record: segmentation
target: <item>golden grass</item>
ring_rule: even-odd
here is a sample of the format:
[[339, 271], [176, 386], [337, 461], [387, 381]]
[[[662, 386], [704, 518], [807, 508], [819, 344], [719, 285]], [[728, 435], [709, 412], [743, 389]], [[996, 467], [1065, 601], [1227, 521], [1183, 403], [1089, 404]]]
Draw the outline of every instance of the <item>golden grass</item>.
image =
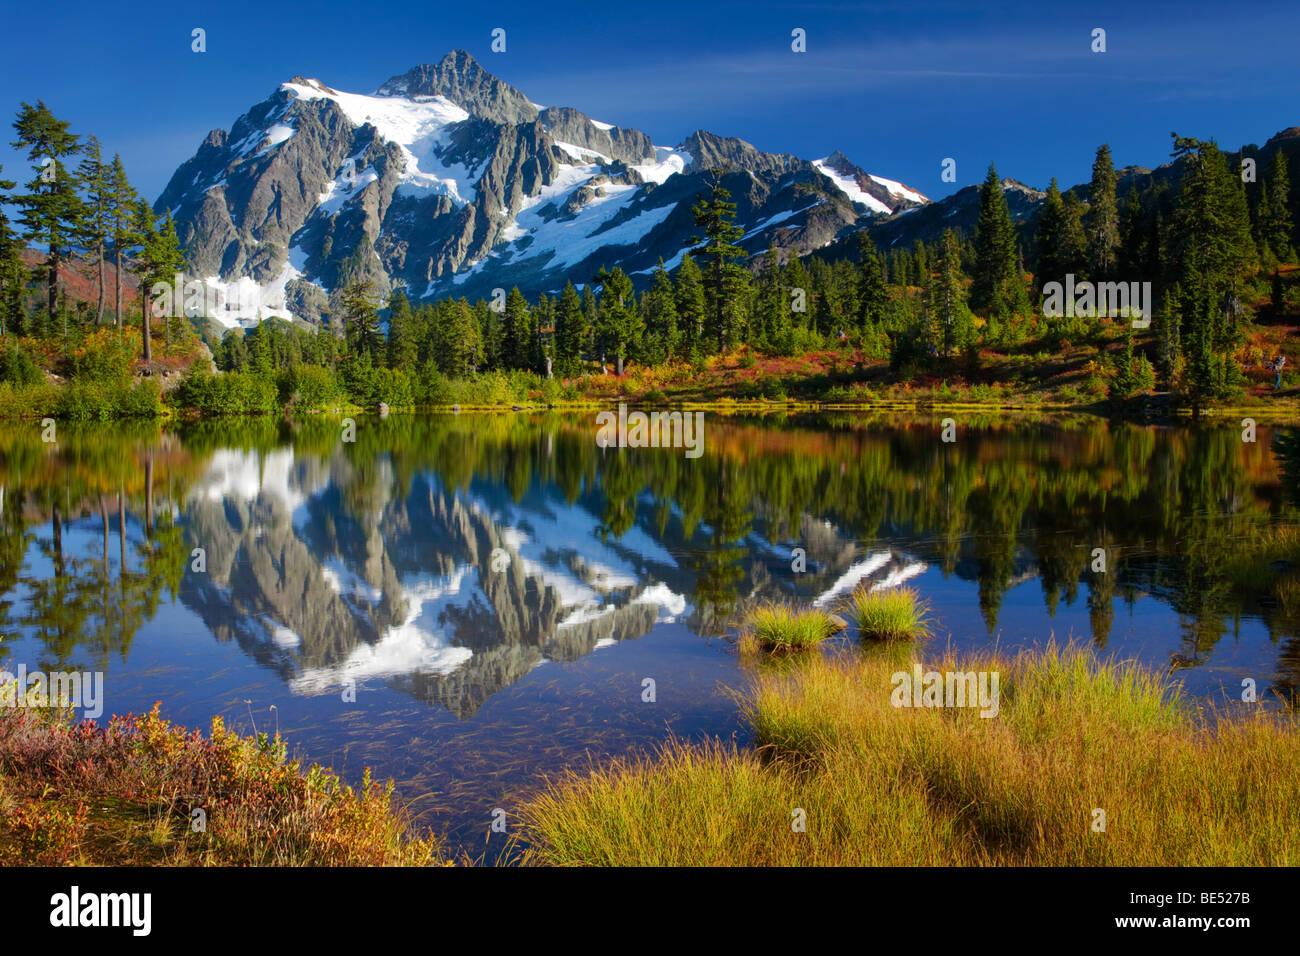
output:
[[[897, 708], [891, 705], [892, 675], [903, 667], [897, 645], [883, 645], [862, 654], [829, 658], [813, 654], [782, 673], [758, 672], [746, 700], [755, 746], [743, 749], [729, 743], [671, 744], [649, 758], [619, 760], [586, 773], [569, 773], [523, 808], [527, 863], [572, 865], [1296, 865], [1300, 860], [1300, 736], [1294, 715], [1238, 705], [1213, 724], [1188, 704], [1167, 679], [1135, 666], [1098, 663], [1086, 650], [1050, 648], [1012, 658], [985, 656], [959, 664], [951, 657], [926, 662], [931, 670], [997, 670], [1000, 674], [1000, 714], [988, 720], [971, 708]], [[1105, 830], [1096, 830], [1096, 810], [1105, 811]], [[795, 828], [800, 812], [807, 825], [802, 833]]]
[[749, 614], [746, 626], [738, 642], [739, 649], [747, 654], [765, 651], [781, 653], [814, 648], [841, 628], [829, 612], [819, 609], [795, 610], [784, 604], [766, 604], [755, 609]]
[[912, 588], [896, 588], [873, 592], [864, 587], [859, 587], [846, 599], [847, 613], [864, 638], [876, 640], [913, 640], [928, 637], [930, 632], [927, 606]]

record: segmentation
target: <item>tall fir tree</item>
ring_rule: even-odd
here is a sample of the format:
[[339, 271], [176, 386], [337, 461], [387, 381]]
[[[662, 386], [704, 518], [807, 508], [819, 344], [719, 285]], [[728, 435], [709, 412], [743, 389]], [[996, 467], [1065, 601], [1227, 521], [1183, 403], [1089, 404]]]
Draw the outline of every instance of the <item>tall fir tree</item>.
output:
[[704, 339], [706, 307], [702, 276], [694, 257], [686, 255], [677, 271], [675, 293], [679, 327], [681, 334], [681, 353], [686, 356], [701, 355], [706, 349]]
[[4, 194], [16, 187], [16, 182], [0, 177], [0, 337], [7, 334], [22, 335], [26, 330], [25, 311], [23, 307], [23, 296], [26, 284], [26, 271], [22, 258], [23, 244], [18, 234], [11, 226], [3, 210], [10, 198]]
[[[17, 150], [26, 150], [28, 159], [33, 165], [33, 177], [26, 186], [27, 191], [13, 198], [21, 211], [21, 220], [27, 245], [44, 245], [47, 257], [38, 272], [45, 279], [47, 291], [47, 320], [51, 329], [57, 321], [59, 300], [58, 286], [61, 266], [73, 255], [82, 231], [85, 212], [76, 175], [66, 167], [65, 161], [80, 152], [79, 138], [69, 131], [69, 124], [54, 117], [42, 100], [35, 107], [24, 101], [13, 125], [18, 137], [10, 144]], [[63, 333], [67, 335], [66, 312]]]
[[155, 309], [166, 305], [164, 318], [167, 322], [184, 307], [182, 302], [174, 301], [170, 295], [153, 296], [153, 287], [175, 289], [176, 275], [184, 270], [184, 258], [171, 217], [167, 216], [162, 228], [157, 227], [157, 218], [146, 200], [137, 200], [132, 226], [132, 234], [137, 240], [139, 251], [134, 270], [138, 278], [141, 306], [142, 358], [148, 371], [152, 372], [152, 319]]
[[971, 307], [1002, 319], [1015, 315], [1024, 315], [1028, 310], [1028, 302], [1022, 277], [1019, 272], [1016, 236], [1002, 184], [994, 164], [990, 164], [980, 195], [980, 206], [974, 239], [975, 261], [971, 298]]
[[647, 353], [646, 360], [656, 364], [661, 363], [677, 351], [679, 343], [678, 316], [673, 285], [661, 257], [652, 274], [650, 287], [641, 299], [641, 311], [644, 321]]
[[582, 345], [582, 351], [593, 354], [598, 346], [595, 340], [595, 332], [598, 319], [598, 310], [596, 297], [591, 284], [587, 282], [582, 290], [581, 301], [582, 301], [584, 338]]
[[642, 331], [642, 321], [636, 306], [631, 280], [621, 268], [617, 267], [611, 271], [602, 268], [594, 280], [602, 289], [598, 304], [598, 334], [603, 344], [614, 354], [617, 375], [621, 376], [630, 347]]
[[1295, 253], [1291, 238], [1295, 227], [1288, 204], [1291, 188], [1287, 158], [1280, 147], [1274, 155], [1266, 185], [1266, 189], [1262, 190], [1259, 217], [1261, 246], [1265, 246], [1279, 262], [1288, 263], [1294, 261]]
[[389, 312], [386, 351], [386, 361], [389, 368], [411, 371], [417, 367], [418, 357], [418, 344], [416, 338], [416, 325], [409, 301], [403, 291], [395, 289], [390, 295], [387, 307]]
[[351, 279], [339, 293], [339, 309], [342, 315], [345, 339], [351, 357], [371, 367], [383, 362], [384, 345], [373, 283], [368, 277], [358, 275]]
[[531, 369], [533, 327], [528, 302], [517, 287], [513, 287], [507, 297], [502, 315], [502, 360], [505, 367], [516, 369]]
[[96, 271], [96, 325], [103, 325], [106, 294], [105, 260], [112, 216], [112, 171], [110, 165], [104, 162], [100, 143], [94, 135], [89, 135], [83, 150], [83, 157], [78, 168], [78, 176], [85, 194], [81, 236], [80, 241], [93, 261]]
[[732, 344], [740, 322], [741, 300], [746, 291], [743, 271], [734, 262], [744, 255], [744, 250], [736, 244], [745, 232], [733, 222], [737, 205], [731, 201], [731, 193], [721, 183], [723, 171], [713, 170], [714, 180], [708, 198], [700, 198], [692, 208], [695, 224], [703, 233], [689, 240], [695, 247], [690, 254], [707, 262], [704, 281], [710, 331], [719, 351], [724, 351]]
[[1087, 260], [1087, 235], [1083, 224], [1085, 208], [1078, 196], [1072, 189], [1062, 196], [1062, 227], [1058, 251], [1059, 267], [1063, 273], [1075, 274], [1076, 282], [1091, 277]]
[[1156, 367], [1160, 383], [1167, 388], [1173, 388], [1181, 357], [1181, 332], [1177, 307], [1181, 291], [1175, 287], [1164, 291], [1159, 308], [1154, 318], [1157, 336]]
[[556, 311], [555, 360], [561, 375], [574, 376], [579, 370], [583, 345], [586, 335], [585, 318], [580, 298], [572, 282], [568, 282], [560, 295]]
[[783, 349], [790, 340], [790, 300], [784, 283], [779, 254], [775, 246], [770, 246], [763, 256], [758, 282], [758, 293], [755, 322], [757, 335], [769, 347]]
[[1120, 229], [1116, 190], [1117, 178], [1109, 146], [1103, 143], [1098, 149], [1092, 171], [1086, 226], [1087, 245], [1090, 274], [1096, 281], [1112, 279], [1117, 275], [1120, 241]]
[[134, 231], [135, 208], [140, 198], [129, 182], [120, 156], [116, 154], [110, 166], [107, 225], [114, 258], [114, 312], [115, 322], [121, 332], [125, 325], [122, 308], [124, 253], [137, 246], [141, 240]]
[[434, 309], [433, 348], [433, 358], [440, 371], [452, 378], [462, 378], [474, 373], [482, 359], [482, 346], [479, 328], [474, 315], [474, 310], [463, 296], [460, 300], [444, 300]]
[[889, 293], [886, 283], [885, 269], [877, 249], [866, 229], [859, 231], [857, 240], [860, 259], [857, 271], [857, 307], [859, 328], [864, 332], [870, 329], [879, 329], [883, 324], [889, 308]]
[[929, 314], [935, 327], [928, 337], [936, 346], [940, 355], [947, 356], [957, 351], [971, 348], [975, 340], [973, 319], [964, 298], [960, 259], [960, 246], [956, 233], [950, 228], [943, 233], [936, 262], [936, 270], [930, 285]]
[[1175, 281], [1180, 282], [1185, 348], [1188, 359], [1189, 386], [1196, 401], [1225, 392], [1231, 365], [1224, 359], [1237, 334], [1236, 315], [1237, 287], [1244, 269], [1256, 259], [1241, 179], [1230, 170], [1226, 158], [1213, 141], [1206, 142], [1174, 135], [1174, 156], [1181, 162], [1182, 178], [1170, 230], [1169, 244]]
[[1039, 212], [1034, 244], [1036, 255], [1034, 269], [1035, 282], [1041, 296], [1043, 286], [1049, 282], [1060, 282], [1064, 280], [1065, 270], [1061, 261], [1062, 241], [1065, 226], [1063, 201], [1055, 176], [1050, 182], [1044, 202]]

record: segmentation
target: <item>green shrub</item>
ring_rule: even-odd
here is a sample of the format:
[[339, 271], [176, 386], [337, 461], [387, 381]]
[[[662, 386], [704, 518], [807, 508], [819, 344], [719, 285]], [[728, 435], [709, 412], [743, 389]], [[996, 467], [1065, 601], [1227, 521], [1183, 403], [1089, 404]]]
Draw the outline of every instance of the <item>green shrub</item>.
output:
[[420, 381], [417, 385], [419, 398], [423, 403], [431, 405], [452, 405], [458, 402], [458, 391], [454, 382], [450, 379], [431, 361], [425, 365]]
[[403, 369], [376, 368], [371, 375], [371, 389], [368, 401], [361, 403], [370, 408], [382, 403], [394, 407], [409, 408], [415, 404], [415, 388], [412, 379]]
[[548, 405], [554, 405], [561, 399], [563, 390], [560, 382], [554, 379], [544, 379], [541, 388], [541, 400]]
[[107, 422], [127, 418], [155, 417], [161, 413], [161, 397], [159, 387], [153, 380], [143, 380], [134, 384], [128, 381], [94, 381], [74, 380], [53, 392], [50, 413], [62, 420], [82, 422]]
[[56, 414], [58, 410], [59, 394], [60, 388], [52, 383], [41, 381], [36, 383], [18, 385], [7, 382], [0, 382], [0, 418], [6, 419], [29, 418], [41, 418]]
[[38, 384], [44, 382], [44, 376], [39, 368], [17, 342], [7, 336], [5, 340], [0, 340], [0, 383], [8, 383], [20, 386]]
[[250, 414], [267, 414], [279, 409], [277, 391], [273, 383], [253, 373], [231, 372], [213, 375], [204, 370], [185, 376], [176, 392], [176, 401], [183, 407], [194, 409], [205, 415]]
[[67, 370], [71, 378], [84, 381], [105, 382], [121, 382], [131, 377], [135, 355], [132, 347], [123, 338], [95, 336], [83, 343], [67, 360]]
[[332, 405], [340, 396], [339, 385], [330, 369], [322, 366], [306, 364], [295, 364], [281, 371], [278, 376], [278, 397], [282, 405], [292, 405], [302, 410], [322, 409]]

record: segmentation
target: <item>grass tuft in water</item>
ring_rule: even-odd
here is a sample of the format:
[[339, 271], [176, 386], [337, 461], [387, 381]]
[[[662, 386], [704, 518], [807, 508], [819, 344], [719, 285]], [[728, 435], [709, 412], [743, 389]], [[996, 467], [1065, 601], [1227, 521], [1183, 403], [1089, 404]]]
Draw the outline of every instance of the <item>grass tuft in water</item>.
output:
[[847, 598], [847, 613], [866, 639], [891, 641], [920, 639], [929, 636], [930, 632], [927, 606], [912, 588], [901, 588], [872, 592], [861, 586]]
[[840, 629], [840, 624], [829, 612], [819, 609], [795, 610], [786, 605], [768, 604], [757, 608], [750, 613], [739, 642], [741, 652], [756, 653], [762, 651], [781, 653], [803, 650], [816, 647]]

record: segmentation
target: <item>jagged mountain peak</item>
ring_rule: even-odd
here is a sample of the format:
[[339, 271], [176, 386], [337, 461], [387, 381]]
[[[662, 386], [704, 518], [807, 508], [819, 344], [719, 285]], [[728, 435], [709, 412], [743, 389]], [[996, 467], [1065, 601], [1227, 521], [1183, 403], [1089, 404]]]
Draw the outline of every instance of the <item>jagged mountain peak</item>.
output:
[[381, 292], [402, 287], [412, 299], [451, 295], [490, 296], [494, 288], [517, 286], [528, 295], [559, 290], [569, 281], [584, 285], [601, 266], [621, 266], [637, 283], [646, 282], [660, 258], [675, 268], [695, 233], [692, 205], [712, 186], [714, 168], [727, 168], [743, 247], [753, 255], [771, 245], [807, 253], [854, 231], [870, 220], [915, 208], [928, 200], [901, 184], [868, 174], [838, 152], [820, 162], [762, 150], [743, 139], [697, 130], [678, 147], [657, 146], [645, 132], [598, 121], [573, 106], [542, 107], [490, 73], [465, 51], [452, 51], [436, 63], [420, 65], [387, 81], [372, 94], [347, 93], [312, 77], [296, 76], [237, 119], [228, 133], [215, 130], [173, 177], [154, 208], [173, 213], [192, 272], [219, 290], [218, 299], [253, 292], [253, 306], [212, 316], [227, 324], [252, 324], [269, 314], [315, 321], [332, 311], [330, 299], [345, 275], [366, 274]]
[[512, 124], [534, 122], [541, 110], [519, 91], [484, 69], [471, 54], [463, 50], [452, 50], [436, 64], [422, 64], [389, 79], [376, 91], [376, 95], [405, 97], [442, 96], [475, 117]]

